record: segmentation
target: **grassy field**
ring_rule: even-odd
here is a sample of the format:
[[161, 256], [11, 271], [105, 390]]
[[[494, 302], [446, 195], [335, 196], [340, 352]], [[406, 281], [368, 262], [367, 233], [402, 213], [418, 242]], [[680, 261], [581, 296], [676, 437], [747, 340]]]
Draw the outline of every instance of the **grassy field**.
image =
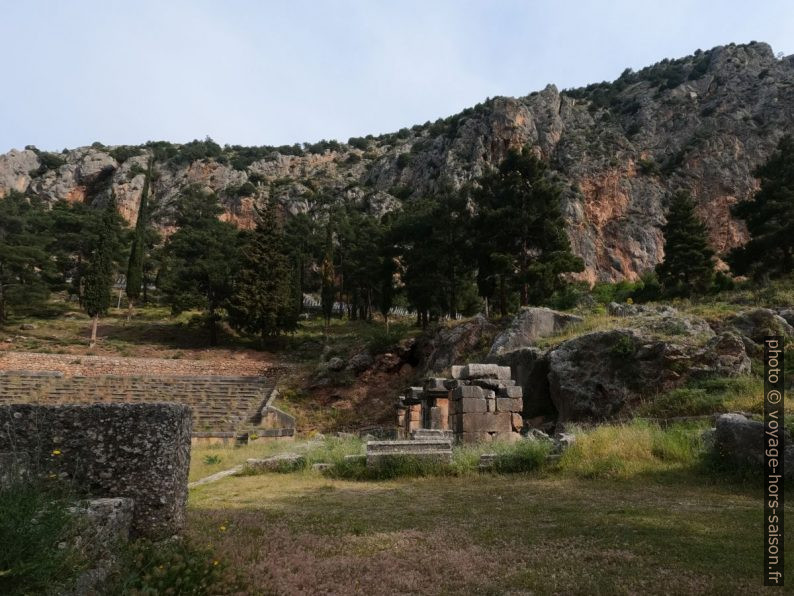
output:
[[[250, 593], [331, 594], [457, 593], [507, 594], [592, 594], [681, 593], [756, 594], [761, 586], [762, 507], [756, 482], [719, 475], [704, 459], [700, 437], [704, 425], [691, 423], [664, 429], [649, 423], [635, 422], [625, 425], [608, 425], [577, 433], [578, 441], [560, 460], [527, 473], [505, 475], [476, 472], [477, 455], [489, 446], [459, 450], [451, 470], [440, 476], [372, 481], [346, 481], [308, 469], [291, 473], [232, 477], [190, 490], [189, 533], [199, 545], [213, 549], [240, 576]], [[357, 439], [307, 443], [250, 445], [244, 448], [200, 448], [193, 451], [192, 479], [250, 458], [288, 449], [308, 454], [309, 461], [333, 461], [363, 448]], [[208, 467], [203, 458], [217, 454], [221, 461]]]
[[190, 533], [196, 541], [211, 547], [245, 578], [251, 593], [349, 593], [372, 594], [417, 593], [429, 594], [474, 593], [580, 594], [677, 593], [756, 594], [761, 587], [761, 512], [757, 491], [718, 484], [675, 470], [651, 477], [643, 474], [624, 479], [589, 479], [555, 474], [407, 479], [380, 483], [331, 480], [310, 472], [232, 478], [191, 491], [189, 507]]

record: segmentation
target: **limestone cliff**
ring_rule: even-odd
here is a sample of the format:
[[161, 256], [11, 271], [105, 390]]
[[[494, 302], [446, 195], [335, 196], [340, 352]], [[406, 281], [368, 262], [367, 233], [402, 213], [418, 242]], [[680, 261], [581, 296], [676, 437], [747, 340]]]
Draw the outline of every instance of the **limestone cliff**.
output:
[[459, 187], [502, 159], [509, 149], [529, 144], [551, 164], [565, 182], [566, 219], [573, 248], [587, 263], [582, 277], [588, 281], [630, 279], [653, 267], [663, 256], [661, 231], [669, 192], [682, 186], [691, 190], [708, 225], [713, 246], [720, 254], [746, 240], [746, 230], [730, 216], [729, 205], [749, 197], [757, 185], [752, 173], [794, 124], [794, 57], [778, 58], [765, 43], [721, 46], [677, 60], [666, 60], [635, 73], [627, 70], [617, 81], [561, 92], [552, 85], [522, 98], [497, 97], [445, 119], [381, 136], [287, 148], [205, 147], [202, 143], [183, 145], [155, 143], [139, 147], [107, 147], [97, 144], [55, 155], [28, 149], [0, 155], [0, 197], [13, 189], [50, 200], [91, 201], [108, 185], [114, 189], [122, 215], [132, 223], [136, 217], [146, 161], [152, 152], [158, 152], [154, 196], [160, 207], [160, 223], [167, 228], [169, 207], [187, 185], [194, 183], [218, 192], [228, 218], [242, 226], [252, 226], [253, 205], [271, 195], [290, 213], [321, 213], [329, 204], [345, 200], [378, 216], [447, 185]]

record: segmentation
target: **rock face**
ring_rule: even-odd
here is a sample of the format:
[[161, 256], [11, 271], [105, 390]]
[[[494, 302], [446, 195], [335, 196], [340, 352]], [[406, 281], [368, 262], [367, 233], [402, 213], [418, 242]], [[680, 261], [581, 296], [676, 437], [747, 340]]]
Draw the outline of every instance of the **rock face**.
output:
[[582, 322], [582, 318], [577, 316], [552, 310], [548, 308], [531, 307], [522, 309], [520, 313], [513, 319], [509, 326], [496, 337], [492, 346], [489, 356], [493, 356], [512, 351], [519, 348], [531, 346], [537, 339], [555, 334], [571, 324]]
[[[746, 229], [730, 215], [730, 205], [749, 197], [758, 185], [751, 172], [769, 156], [781, 136], [792, 131], [794, 100], [794, 57], [777, 59], [768, 44], [724, 45], [677, 60], [665, 61], [635, 73], [629, 71], [613, 83], [560, 91], [552, 85], [521, 98], [497, 97], [443, 120], [382, 136], [303, 148], [252, 148], [255, 157], [244, 159], [246, 152], [231, 148], [197, 156], [191, 147], [173, 145], [156, 166], [157, 178], [152, 189], [162, 228], [170, 229], [169, 212], [184, 187], [195, 184], [218, 192], [225, 210], [224, 218], [246, 228], [253, 225], [254, 206], [268, 197], [275, 198], [288, 214], [322, 212], [327, 197], [378, 215], [401, 207], [410, 197], [428, 196], [447, 185], [459, 188], [499, 162], [510, 149], [529, 145], [565, 179], [564, 211], [574, 252], [583, 258], [587, 269], [580, 276], [587, 281], [633, 279], [662, 259], [663, 242], [661, 231], [669, 192], [678, 188], [688, 188], [696, 199], [714, 249], [720, 254], [746, 241]], [[107, 177], [117, 196], [120, 211], [131, 222], [136, 218], [143, 178], [141, 171], [154, 147], [138, 147], [138, 154], [126, 157], [110, 148], [98, 146], [73, 149], [46, 161], [33, 150], [13, 151], [0, 158], [0, 197], [12, 190], [29, 192], [49, 200], [93, 200], [98, 181]]]
[[483, 316], [479, 315], [468, 321], [448, 328], [442, 328], [431, 338], [427, 338], [417, 346], [417, 350], [422, 356], [422, 364], [424, 369], [429, 372], [439, 372], [450, 367], [455, 363], [465, 361], [465, 355], [478, 350], [487, 348], [496, 332], [496, 327]]
[[0, 406], [0, 452], [19, 455], [28, 461], [30, 475], [54, 476], [73, 482], [94, 497], [130, 498], [133, 502], [132, 533], [153, 537], [171, 536], [182, 528], [187, 497], [187, 480], [190, 457], [191, 409], [183, 405], [161, 403], [157, 404], [31, 405], [14, 405]]

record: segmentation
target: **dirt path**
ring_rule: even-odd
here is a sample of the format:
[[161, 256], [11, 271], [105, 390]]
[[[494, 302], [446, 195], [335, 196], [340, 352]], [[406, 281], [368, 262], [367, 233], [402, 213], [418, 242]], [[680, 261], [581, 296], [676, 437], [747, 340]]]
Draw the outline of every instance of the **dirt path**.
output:
[[244, 353], [236, 354], [231, 358], [183, 359], [174, 359], [75, 355], [69, 354], [47, 354], [30, 352], [2, 351], [0, 355], [0, 370], [57, 371], [70, 376], [90, 376], [110, 374], [125, 375], [211, 376], [271, 376], [282, 364]]

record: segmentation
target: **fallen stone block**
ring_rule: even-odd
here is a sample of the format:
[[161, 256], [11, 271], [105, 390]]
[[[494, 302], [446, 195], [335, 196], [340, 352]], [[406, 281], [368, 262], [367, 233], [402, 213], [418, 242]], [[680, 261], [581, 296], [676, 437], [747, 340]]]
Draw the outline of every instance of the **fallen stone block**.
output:
[[413, 458], [441, 463], [450, 463], [452, 456], [452, 448], [450, 440], [440, 440], [436, 439], [418, 441], [412, 440], [404, 441], [372, 441], [367, 443], [366, 463], [368, 467], [375, 467], [394, 460], [405, 458]]
[[332, 464], [328, 463], [316, 463], [312, 465], [312, 470], [319, 472], [324, 472], [332, 468], [333, 466]]
[[246, 462], [246, 471], [251, 472], [288, 472], [295, 471], [304, 467], [306, 462], [305, 457], [301, 455], [293, 453], [286, 453], [263, 459], [248, 459]]
[[453, 438], [453, 431], [449, 430], [433, 429], [417, 429], [411, 433], [411, 438], [417, 441], [438, 440], [451, 441]]

